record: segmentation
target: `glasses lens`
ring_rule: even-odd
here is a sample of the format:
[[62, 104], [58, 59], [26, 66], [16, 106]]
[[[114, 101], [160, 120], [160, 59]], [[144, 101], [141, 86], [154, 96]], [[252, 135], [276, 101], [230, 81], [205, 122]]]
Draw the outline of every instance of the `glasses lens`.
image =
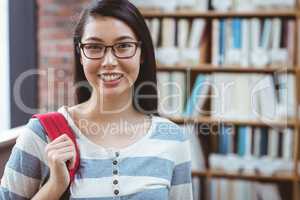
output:
[[103, 57], [105, 49], [106, 48], [102, 45], [98, 44], [85, 44], [84, 47], [84, 51], [85, 55], [89, 58], [99, 58]]
[[116, 56], [121, 58], [130, 57], [134, 56], [136, 51], [137, 45], [136, 43], [130, 42], [125, 42], [123, 43], [119, 43], [114, 45], [113, 48], [116, 55]]

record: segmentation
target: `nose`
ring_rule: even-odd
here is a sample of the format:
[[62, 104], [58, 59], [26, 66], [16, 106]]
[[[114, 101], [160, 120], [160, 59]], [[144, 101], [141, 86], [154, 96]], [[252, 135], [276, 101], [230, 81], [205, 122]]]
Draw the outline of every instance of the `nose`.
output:
[[117, 65], [117, 61], [115, 56], [114, 56], [112, 52], [112, 48], [108, 48], [104, 55], [102, 65], [105, 67], [110, 67], [115, 66]]

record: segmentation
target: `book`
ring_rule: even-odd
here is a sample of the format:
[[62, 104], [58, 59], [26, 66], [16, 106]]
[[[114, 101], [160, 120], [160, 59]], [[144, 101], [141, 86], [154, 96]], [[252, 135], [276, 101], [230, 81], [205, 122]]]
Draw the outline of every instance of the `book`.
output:
[[269, 140], [268, 141], [268, 156], [272, 157], [270, 158], [275, 158], [279, 157], [278, 153], [279, 145], [279, 131], [273, 128], [271, 128], [270, 130], [269, 128], [268, 136]]
[[206, 24], [204, 19], [193, 19], [192, 21], [191, 28], [188, 40], [187, 49], [185, 49], [182, 55], [183, 55], [183, 59], [185, 60], [187, 64], [194, 66], [200, 63], [200, 44], [205, 32], [205, 24]]
[[261, 145], [260, 146], [261, 138], [261, 129], [256, 127], [255, 129], [254, 127], [253, 136], [253, 156], [256, 156], [254, 157], [259, 158], [261, 153], [261, 149], [260, 151]]
[[219, 66], [220, 62], [219, 49], [219, 34], [220, 36], [219, 30], [220, 32], [219, 28], [220, 24], [219, 26], [220, 21], [217, 19], [213, 19], [212, 24], [212, 54], [212, 61], [211, 61], [214, 66]]
[[236, 74], [230, 73], [220, 73], [212, 75], [212, 81], [213, 86], [211, 90], [212, 91], [211, 100], [211, 113], [212, 117], [225, 119], [230, 120], [246, 120], [257, 119], [257, 115], [254, 111], [252, 106], [258, 104], [256, 99], [252, 99], [253, 97], [257, 97], [253, 94], [252, 90], [257, 83], [253, 81], [251, 75], [243, 74], [236, 76]]
[[271, 75], [265, 75], [261, 77], [261, 80], [259, 80], [253, 89], [252, 92], [259, 95], [260, 106], [260, 110], [257, 114], [257, 118], [266, 123], [273, 122], [271, 121], [276, 121], [278, 118], [277, 105], [277, 99], [276, 95], [274, 79]]
[[260, 157], [265, 156], [267, 155], [268, 151], [268, 128], [264, 127], [261, 127], [263, 128], [259, 128], [261, 129], [261, 133], [260, 148]]
[[225, 23], [225, 19], [220, 19], [219, 30], [220, 28], [219, 33], [219, 62], [217, 62], [221, 65], [223, 65], [225, 62], [225, 56], [226, 42], [226, 38]]
[[155, 18], [153, 19], [149, 22], [150, 24], [150, 31], [152, 38], [154, 48], [157, 48], [158, 46], [159, 31], [160, 29], [160, 23], [159, 19]]
[[279, 74], [278, 77], [279, 84], [279, 88], [278, 92], [279, 92], [278, 118], [282, 120], [287, 119], [291, 119], [296, 116], [295, 115], [295, 78], [293, 74]]
[[178, 72], [171, 72], [170, 75], [170, 82], [169, 86], [170, 92], [169, 92], [171, 100], [170, 112], [169, 112], [172, 117], [178, 117], [182, 116], [184, 109], [185, 105], [186, 93], [186, 78], [184, 73], [182, 72], [176, 71]]
[[259, 18], [252, 18], [251, 20], [250, 18], [251, 34], [251, 44], [252, 42], [251, 49], [250, 59], [251, 61], [251, 65], [255, 66], [260, 65], [260, 45], [260, 44], [261, 26]]
[[250, 156], [251, 154], [252, 135], [251, 131], [252, 131], [251, 127], [245, 126], [239, 126], [238, 131], [238, 155], [241, 156]]
[[293, 149], [294, 145], [293, 138], [293, 130], [291, 128], [287, 128], [283, 130], [282, 135], [283, 133], [282, 152], [282, 156], [284, 160], [292, 160], [293, 158]]
[[168, 116], [169, 115], [172, 108], [172, 104], [170, 96], [171, 94], [170, 95], [171, 90], [170, 89], [170, 85], [169, 85], [171, 80], [170, 73], [168, 72], [161, 71], [157, 73], [157, 78], [158, 96], [158, 111], [160, 114]]
[[203, 109], [204, 102], [206, 101], [209, 89], [211, 84], [208, 76], [204, 75], [198, 75], [193, 86], [191, 94], [188, 98], [186, 103], [185, 110], [183, 114], [183, 116], [188, 117], [195, 117], [201, 115], [203, 112], [202, 107]]
[[242, 19], [241, 22], [242, 27], [241, 28], [241, 57], [240, 63], [241, 67], [249, 67], [250, 63], [250, 59], [251, 37], [251, 29], [250, 20], [246, 19]]
[[226, 22], [226, 34], [227, 38], [226, 40], [228, 44], [226, 45], [225, 56], [226, 64], [240, 64], [241, 60], [242, 39], [242, 24], [241, 19], [235, 18], [231, 19], [233, 20], [227, 19]]
[[287, 68], [293, 68], [295, 61], [295, 42], [294, 40], [296, 31], [295, 30], [295, 21], [293, 20], [289, 20], [287, 21], [288, 25], [287, 43], [288, 55], [288, 59], [286, 64]]
[[157, 73], [158, 98], [158, 110], [160, 114], [171, 117], [178, 117], [182, 116], [184, 110], [186, 95], [186, 78], [185, 73], [178, 71], [170, 72], [162, 71], [161, 71]]
[[171, 18], [163, 18], [162, 21], [162, 27], [161, 46], [156, 50], [157, 52], [157, 59], [159, 63], [167, 65], [175, 65], [178, 61], [179, 55], [178, 57], [179, 52], [175, 45], [176, 38], [175, 35], [176, 27], [176, 23], [175, 19]]
[[231, 126], [222, 125], [220, 128], [219, 137], [219, 148], [218, 153], [221, 154], [225, 155], [231, 153], [233, 153], [233, 146], [234, 144], [232, 128]]
[[179, 49], [183, 49], [187, 48], [187, 45], [189, 33], [189, 21], [186, 19], [179, 19], [177, 23], [178, 25], [178, 47]]

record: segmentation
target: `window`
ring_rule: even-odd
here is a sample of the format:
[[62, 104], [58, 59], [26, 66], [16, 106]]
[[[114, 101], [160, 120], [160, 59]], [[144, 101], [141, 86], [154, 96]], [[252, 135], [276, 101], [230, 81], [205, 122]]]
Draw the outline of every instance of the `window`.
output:
[[9, 71], [10, 67], [9, 66], [9, 19], [8, 21], [9, 11], [8, 0], [1, 0], [0, 3], [0, 89], [1, 93], [0, 104], [0, 134], [5, 130], [10, 128], [10, 87], [9, 82], [10, 84], [9, 76], [10, 78]]

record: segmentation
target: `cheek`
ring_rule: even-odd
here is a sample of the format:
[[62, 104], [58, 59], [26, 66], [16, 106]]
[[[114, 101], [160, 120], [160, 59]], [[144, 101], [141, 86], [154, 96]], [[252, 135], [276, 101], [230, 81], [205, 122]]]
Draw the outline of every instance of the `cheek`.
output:
[[133, 85], [137, 78], [139, 73], [140, 68], [140, 64], [139, 60], [130, 60], [132, 61], [125, 62], [122, 64], [123, 68], [123, 70], [127, 75], [127, 80], [128, 80], [130, 85]]
[[97, 63], [94, 61], [87, 60], [83, 59], [82, 62], [84, 73], [87, 79], [90, 80], [96, 79], [95, 78], [95, 76], [93, 75], [97, 74], [99, 63]]
[[141, 60], [141, 53], [142, 52], [138, 51], [134, 58], [134, 59], [131, 60], [131, 74], [134, 79], [135, 82], [137, 78], [140, 70]]

